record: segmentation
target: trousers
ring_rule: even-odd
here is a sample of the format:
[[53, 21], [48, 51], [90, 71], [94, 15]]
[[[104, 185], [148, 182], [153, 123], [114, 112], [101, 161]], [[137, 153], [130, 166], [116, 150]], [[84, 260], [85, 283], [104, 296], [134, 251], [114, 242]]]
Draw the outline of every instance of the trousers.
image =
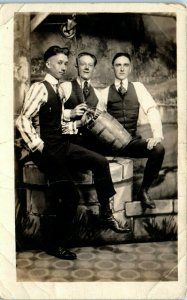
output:
[[71, 234], [72, 228], [72, 223], [76, 215], [79, 198], [79, 192], [73, 180], [73, 172], [80, 171], [91, 170], [93, 173], [95, 186], [99, 202], [102, 208], [109, 202], [109, 198], [116, 194], [113, 184], [107, 159], [103, 156], [78, 145], [69, 142], [65, 142], [59, 147], [57, 151], [46, 147], [45, 146], [41, 155], [38, 150], [32, 154], [31, 158], [38, 167], [45, 173], [49, 180], [50, 184], [50, 189], [52, 189], [55, 201], [57, 201], [56, 210], [56, 220], [54, 240], [58, 243], [61, 241], [65, 244]]
[[106, 156], [114, 156], [134, 158], [148, 158], [146, 164], [143, 177], [142, 188], [148, 190], [153, 182], [157, 177], [162, 165], [165, 153], [164, 147], [162, 143], [158, 143], [152, 150], [147, 149], [147, 141], [139, 136], [133, 138], [130, 142], [124, 149], [117, 151], [112, 150], [110, 145], [102, 144], [98, 139], [94, 138], [88, 138], [77, 136], [72, 137], [75, 143], [80, 144], [82, 143], [85, 147], [100, 153]]
[[159, 142], [156, 146], [154, 146], [152, 150], [147, 149], [147, 142], [146, 140], [141, 138], [136, 138], [138, 139], [133, 139], [124, 149], [119, 152], [119, 156], [126, 156], [132, 158], [148, 158], [146, 164], [143, 177], [142, 188], [148, 190], [155, 178], [157, 178], [159, 172], [161, 168], [163, 162], [165, 151], [164, 147], [161, 142], [160, 144]]

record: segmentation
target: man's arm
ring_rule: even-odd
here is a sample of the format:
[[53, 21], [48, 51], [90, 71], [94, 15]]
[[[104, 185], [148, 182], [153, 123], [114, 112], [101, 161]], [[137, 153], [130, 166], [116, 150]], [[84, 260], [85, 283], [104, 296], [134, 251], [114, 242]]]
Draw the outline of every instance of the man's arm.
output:
[[109, 86], [100, 90], [100, 94], [98, 96], [97, 94], [99, 101], [97, 106], [97, 110], [98, 109], [101, 111], [107, 111], [108, 94], [109, 92]]
[[153, 135], [153, 139], [155, 139], [155, 142], [163, 140], [163, 136], [162, 125], [160, 114], [158, 110], [157, 105], [153, 98], [144, 86], [144, 85], [139, 82], [135, 82], [133, 83], [137, 94], [138, 100], [145, 114], [146, 114], [152, 130]]
[[47, 91], [45, 87], [42, 83], [34, 83], [30, 88], [25, 98], [22, 109], [21, 113], [17, 119], [16, 121], [16, 125], [23, 139], [29, 148], [32, 152], [38, 150], [42, 152], [44, 143], [37, 132], [32, 123], [32, 118], [34, 118], [37, 114], [40, 108], [43, 103], [47, 102]]
[[[61, 82], [60, 87], [63, 89], [65, 97], [64, 102], [68, 101], [68, 100], [70, 97], [72, 90], [72, 83], [67, 81], [66, 81], [62, 83]], [[64, 109], [63, 112], [63, 117], [65, 121], [70, 121], [71, 117], [70, 119], [71, 113], [71, 109]]]
[[[69, 121], [74, 120], [78, 117], [82, 117], [82, 116], [86, 110], [87, 109], [87, 105], [84, 103], [82, 103], [78, 105], [73, 109], [64, 109], [64, 113], [63, 117], [65, 121]], [[65, 98], [65, 102], [69, 100], [72, 90], [72, 83], [67, 81], [68, 82], [64, 82], [59, 86], [61, 86], [64, 92]]]

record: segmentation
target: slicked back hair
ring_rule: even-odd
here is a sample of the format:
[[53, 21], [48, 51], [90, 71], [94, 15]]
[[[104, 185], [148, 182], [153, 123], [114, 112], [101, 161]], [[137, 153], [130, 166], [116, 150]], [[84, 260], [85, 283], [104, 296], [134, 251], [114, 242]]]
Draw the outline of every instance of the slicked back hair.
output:
[[76, 62], [78, 66], [78, 60], [83, 56], [90, 56], [94, 61], [94, 65], [95, 67], [97, 63], [97, 59], [96, 56], [91, 53], [87, 52], [82, 52], [78, 54], [76, 61]]
[[123, 56], [128, 58], [131, 63], [131, 57], [128, 53], [124, 52], [118, 52], [120, 53], [116, 53], [112, 60], [112, 64], [113, 66], [115, 61], [118, 57], [122, 57]]
[[46, 62], [49, 58], [58, 54], [61, 53], [67, 56], [68, 58], [69, 54], [69, 49], [65, 47], [63, 48], [59, 46], [55, 45], [50, 47], [49, 47], [44, 54], [44, 61]]

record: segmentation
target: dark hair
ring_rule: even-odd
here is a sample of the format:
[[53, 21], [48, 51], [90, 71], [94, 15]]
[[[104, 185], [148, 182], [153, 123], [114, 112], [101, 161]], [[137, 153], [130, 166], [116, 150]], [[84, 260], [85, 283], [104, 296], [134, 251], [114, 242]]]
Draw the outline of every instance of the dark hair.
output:
[[[83, 56], [90, 56], [94, 61], [94, 65], [95, 67], [97, 63], [97, 59], [96, 56], [91, 53], [87, 52], [82, 52], [78, 54], [76, 61], [78, 61], [78, 59], [79, 59]], [[78, 66], [78, 63], [77, 64]]]
[[54, 45], [54, 46], [49, 47], [44, 54], [44, 59], [45, 63], [50, 57], [57, 55], [57, 54], [62, 53], [67, 56], [69, 56], [69, 49], [67, 48], [62, 48], [58, 46]]
[[116, 53], [112, 60], [112, 66], [114, 64], [115, 60], [119, 57], [123, 56], [128, 58], [131, 63], [131, 57], [128, 53], [124, 52], [118, 52], [120, 53]]

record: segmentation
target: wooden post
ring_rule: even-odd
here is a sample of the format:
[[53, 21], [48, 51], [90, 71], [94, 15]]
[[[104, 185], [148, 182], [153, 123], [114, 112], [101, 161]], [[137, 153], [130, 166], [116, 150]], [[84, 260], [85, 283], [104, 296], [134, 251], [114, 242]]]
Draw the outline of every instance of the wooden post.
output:
[[[15, 120], [20, 113], [25, 94], [30, 85], [30, 14], [24, 13], [15, 13], [14, 18], [14, 118]], [[25, 207], [25, 194], [23, 189], [18, 189], [15, 194], [16, 194], [15, 200], [16, 212], [16, 243], [19, 248], [23, 247], [22, 246], [23, 230], [23, 221], [25, 217], [26, 208]], [[22, 180], [22, 171], [20, 168], [17, 155], [15, 155], [15, 168], [16, 188]], [[15, 132], [15, 138], [17, 138], [17, 132]]]
[[28, 89], [30, 85], [30, 13], [16, 13], [14, 17], [14, 97], [15, 119], [20, 112], [21, 108], [25, 95], [25, 94]]
[[48, 13], [39, 13], [32, 19], [31, 24], [31, 32], [34, 31], [35, 28], [50, 14]]

